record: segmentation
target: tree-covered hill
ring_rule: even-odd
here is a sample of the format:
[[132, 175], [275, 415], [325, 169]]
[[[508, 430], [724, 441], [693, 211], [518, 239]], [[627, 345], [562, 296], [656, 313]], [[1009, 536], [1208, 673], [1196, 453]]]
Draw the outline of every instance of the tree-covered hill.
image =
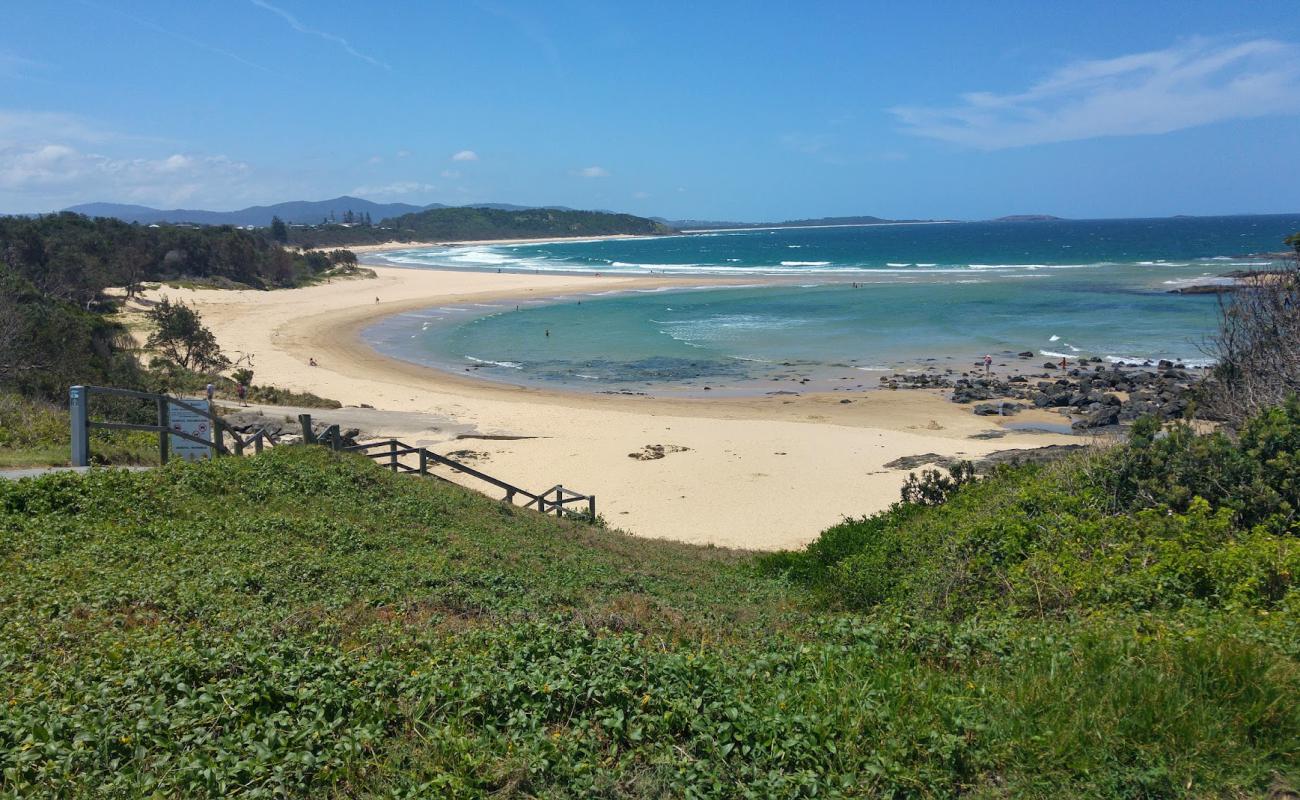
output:
[[0, 486], [0, 795], [30, 797], [959, 797], [1289, 797], [1300, 785], [1300, 565], [1294, 519], [1299, 406], [1293, 403], [1258, 420], [1240, 443], [1179, 433], [1048, 467], [1005, 470], [972, 486], [833, 529], [804, 553], [769, 557], [634, 538], [509, 507], [458, 487], [388, 473], [361, 458], [301, 447], [139, 473], [103, 471]]
[[651, 219], [620, 213], [543, 208], [454, 207], [429, 209], [384, 220], [374, 225], [295, 227], [288, 229], [291, 243], [312, 247], [403, 241], [444, 241], [616, 235], [660, 235], [675, 232], [669, 226]]
[[189, 281], [229, 288], [275, 288], [302, 285], [327, 274], [348, 273], [356, 267], [355, 255], [347, 251], [301, 253], [286, 248], [262, 232], [223, 227], [141, 226], [110, 219], [63, 213], [39, 217], [0, 217], [0, 389], [59, 397], [72, 382], [106, 382], [124, 386], [136, 386], [140, 377], [134, 359], [125, 353], [125, 330], [110, 318], [116, 303], [104, 294], [109, 287], [126, 287], [129, 294], [143, 283], [153, 281]]

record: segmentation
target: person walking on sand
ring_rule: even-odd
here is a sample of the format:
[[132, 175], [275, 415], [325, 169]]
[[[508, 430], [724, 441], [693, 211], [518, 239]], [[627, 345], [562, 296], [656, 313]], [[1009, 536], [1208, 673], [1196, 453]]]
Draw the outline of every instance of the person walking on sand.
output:
[[207, 383], [205, 388], [206, 398], [209, 403], [213, 403], [215, 392], [215, 384], [211, 381]]
[[247, 395], [247, 387], [243, 382], [237, 383], [237, 396], [242, 406], [246, 407], [247, 405], [246, 399]]
[[987, 354], [984, 358], [984, 364], [986, 377], [991, 374], [991, 368], [993, 360], [991, 354]]
[[1061, 359], [1059, 366], [1061, 370], [1065, 371], [1068, 367], [1068, 359], [1064, 355]]

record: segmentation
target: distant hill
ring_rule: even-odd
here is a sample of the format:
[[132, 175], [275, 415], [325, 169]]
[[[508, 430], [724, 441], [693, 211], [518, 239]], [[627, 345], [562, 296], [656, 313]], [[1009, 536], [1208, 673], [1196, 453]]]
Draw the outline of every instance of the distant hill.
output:
[[432, 208], [445, 207], [440, 204], [421, 206], [404, 203], [380, 203], [349, 196], [319, 201], [293, 201], [265, 206], [256, 206], [234, 211], [215, 211], [184, 209], [161, 210], [143, 206], [100, 202], [77, 205], [66, 210], [92, 217], [105, 217], [146, 224], [170, 222], [208, 225], [269, 226], [275, 216], [290, 224], [315, 225], [327, 219], [342, 220], [345, 213], [351, 211], [357, 215], [369, 214], [374, 221]]
[[556, 236], [570, 237], [620, 234], [655, 235], [675, 232], [671, 227], [653, 220], [628, 214], [543, 208], [507, 210], [478, 206], [468, 207], [430, 209], [384, 220], [382, 225], [422, 240], [521, 238]]
[[288, 228], [289, 243], [305, 247], [333, 247], [392, 242], [433, 241], [450, 241], [615, 235], [661, 235], [675, 232], [673, 228], [658, 221], [632, 215], [600, 211], [586, 211], [552, 207], [538, 208], [494, 204], [459, 207], [431, 208], [381, 220], [372, 225], [331, 225]]

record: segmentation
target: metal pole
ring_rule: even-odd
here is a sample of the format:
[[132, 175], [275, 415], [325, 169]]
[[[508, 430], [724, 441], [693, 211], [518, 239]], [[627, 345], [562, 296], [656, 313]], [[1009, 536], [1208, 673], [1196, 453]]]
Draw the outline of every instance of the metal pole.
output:
[[89, 466], [89, 431], [87, 423], [87, 395], [85, 387], [80, 385], [69, 387], [69, 399], [71, 446], [70, 460], [72, 465], [80, 467]]
[[166, 395], [160, 395], [156, 400], [158, 424], [160, 428], [159, 437], [159, 451], [160, 465], [168, 464], [169, 450], [169, 405]]

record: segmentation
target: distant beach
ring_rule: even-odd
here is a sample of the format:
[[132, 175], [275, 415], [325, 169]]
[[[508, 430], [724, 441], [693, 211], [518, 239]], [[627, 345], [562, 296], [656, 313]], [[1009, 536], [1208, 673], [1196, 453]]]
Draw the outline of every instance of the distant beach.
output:
[[[923, 453], [975, 458], [999, 450], [1078, 441], [1073, 437], [1004, 429], [997, 420], [979, 417], [932, 391], [824, 393], [705, 400], [591, 395], [509, 386], [448, 373], [382, 355], [361, 341], [360, 332], [380, 319], [444, 304], [513, 302], [571, 292], [648, 289], [690, 282], [682, 279], [542, 275], [375, 267], [377, 277], [274, 292], [177, 289], [165, 288], [149, 293], [193, 303], [229, 354], [252, 357], [255, 380], [393, 412], [419, 411], [456, 423], [411, 430], [410, 415], [394, 414], [387, 428], [366, 433], [391, 434], [445, 451], [470, 450], [492, 473], [529, 488], [561, 482], [599, 495], [602, 512], [612, 525], [643, 535], [728, 546], [764, 549], [799, 546], [836, 520], [885, 508], [895, 500], [908, 470], [886, 467], [888, 461]], [[1040, 411], [1017, 417], [1017, 424], [1035, 420], [1060, 425], [1060, 416]], [[522, 438], [455, 440], [467, 427], [479, 432]], [[639, 458], [653, 445], [665, 445], [663, 458]]]

